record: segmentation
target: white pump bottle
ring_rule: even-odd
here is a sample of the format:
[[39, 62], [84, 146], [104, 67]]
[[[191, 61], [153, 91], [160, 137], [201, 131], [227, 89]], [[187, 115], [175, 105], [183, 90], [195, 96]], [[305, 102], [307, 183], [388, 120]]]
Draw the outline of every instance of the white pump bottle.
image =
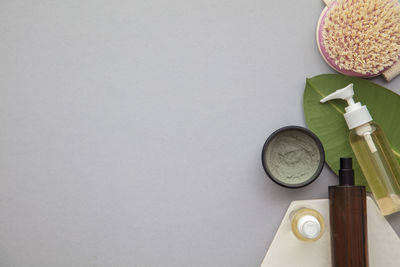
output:
[[372, 118], [366, 106], [359, 102], [355, 103], [353, 99], [354, 94], [353, 83], [332, 93], [319, 101], [322, 103], [335, 99], [342, 99], [347, 101], [348, 105], [345, 109], [344, 117], [348, 126], [351, 131], [349, 137], [350, 144], [364, 175], [381, 211], [383, 215], [391, 214], [400, 210], [400, 166], [384, 133], [380, 126], [376, 123], [372, 121]]

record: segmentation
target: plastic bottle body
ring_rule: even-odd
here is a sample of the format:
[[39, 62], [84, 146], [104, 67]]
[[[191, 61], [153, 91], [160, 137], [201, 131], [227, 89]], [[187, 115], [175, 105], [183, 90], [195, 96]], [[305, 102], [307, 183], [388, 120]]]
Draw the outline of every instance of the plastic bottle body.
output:
[[299, 208], [291, 213], [290, 216], [291, 226], [293, 234], [300, 240], [310, 242], [316, 241], [321, 238], [324, 232], [325, 228], [325, 224], [323, 216], [317, 211], [313, 209], [307, 208]]
[[349, 137], [351, 146], [363, 173], [378, 205], [383, 215], [391, 214], [400, 210], [400, 168], [399, 164], [383, 131], [379, 125], [373, 122], [370, 122], [361, 126], [351, 130]]

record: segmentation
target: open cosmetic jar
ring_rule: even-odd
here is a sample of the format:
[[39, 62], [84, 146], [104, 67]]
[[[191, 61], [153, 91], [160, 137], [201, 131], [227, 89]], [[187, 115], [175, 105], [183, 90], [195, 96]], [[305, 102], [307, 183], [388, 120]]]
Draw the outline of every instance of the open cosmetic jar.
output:
[[291, 188], [298, 188], [303, 187], [313, 182], [320, 174], [322, 170], [325, 158], [323, 146], [317, 136], [309, 130], [303, 127], [297, 126], [288, 126], [279, 129], [272, 133], [265, 142], [262, 152], [262, 164], [267, 175], [276, 183], [284, 187]]

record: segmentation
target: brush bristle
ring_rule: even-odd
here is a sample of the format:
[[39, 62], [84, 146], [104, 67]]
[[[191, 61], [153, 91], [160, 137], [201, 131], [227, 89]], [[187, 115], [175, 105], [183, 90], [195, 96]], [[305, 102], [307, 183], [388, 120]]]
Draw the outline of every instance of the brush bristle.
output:
[[338, 0], [326, 14], [324, 26], [322, 30], [323, 44], [329, 56], [339, 68], [363, 74], [378, 74], [399, 59], [400, 53], [400, 6], [397, 0]]

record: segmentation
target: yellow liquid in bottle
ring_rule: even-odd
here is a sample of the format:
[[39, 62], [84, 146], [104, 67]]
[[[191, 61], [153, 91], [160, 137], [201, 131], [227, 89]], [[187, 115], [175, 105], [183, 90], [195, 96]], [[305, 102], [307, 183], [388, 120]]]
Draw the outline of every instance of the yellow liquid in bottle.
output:
[[[307, 208], [301, 208], [291, 212], [289, 217], [291, 222], [291, 226], [293, 234], [300, 240], [308, 242], [318, 241], [316, 240], [320, 239], [324, 232], [325, 228], [325, 224], [323, 216], [317, 211], [313, 209]], [[308, 238], [301, 234], [298, 228], [298, 223], [301, 218], [307, 215], [308, 215], [312, 216], [317, 219], [320, 225], [320, 231], [318, 235], [316, 237], [312, 238]]]
[[388, 141], [379, 125], [371, 121], [368, 126], [371, 130], [368, 132], [358, 133], [356, 128], [350, 132], [350, 143], [355, 154], [358, 162], [379, 207], [383, 215], [388, 215], [398, 211], [400, 211], [400, 166], [390, 146]]

